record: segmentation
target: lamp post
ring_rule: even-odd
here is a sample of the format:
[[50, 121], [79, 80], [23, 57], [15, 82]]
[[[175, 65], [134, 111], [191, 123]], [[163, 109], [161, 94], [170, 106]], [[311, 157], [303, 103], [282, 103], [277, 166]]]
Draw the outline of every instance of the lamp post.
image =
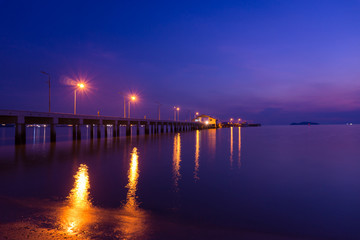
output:
[[51, 91], [50, 78], [50, 74], [46, 72], [42, 71], [40, 71], [41, 73], [48, 76], [48, 80], [49, 92], [49, 112], [51, 112]]
[[118, 93], [123, 96], [124, 100], [124, 105], [123, 109], [124, 113], [124, 118], [126, 118], [126, 98], [125, 94], [124, 94], [121, 92]]
[[130, 118], [130, 105], [131, 101], [135, 101], [136, 100], [136, 96], [132, 95], [131, 97], [130, 95], [130, 99], [128, 103], [128, 118]]
[[84, 83], [78, 83], [75, 88], [74, 93], [74, 115], [76, 115], [76, 93], [77, 89], [81, 90], [85, 88], [85, 87]]
[[195, 115], [195, 119], [199, 116], [199, 112], [196, 112]]
[[154, 102], [158, 105], [158, 120], [160, 120], [160, 108], [162, 104], [158, 102]]
[[178, 122], [179, 120], [179, 112], [180, 108], [178, 107], [176, 108], [178, 115]]

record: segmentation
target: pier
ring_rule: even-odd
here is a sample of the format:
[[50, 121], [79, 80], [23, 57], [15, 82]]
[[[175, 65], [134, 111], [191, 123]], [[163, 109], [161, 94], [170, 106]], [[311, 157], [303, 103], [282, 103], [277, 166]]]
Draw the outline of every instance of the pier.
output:
[[[26, 125], [41, 124], [50, 125], [50, 142], [56, 142], [56, 125], [69, 125], [73, 127], [72, 135], [74, 140], [81, 140], [81, 135], [80, 126], [87, 125], [90, 129], [90, 138], [101, 138], [102, 135], [106, 138], [108, 137], [108, 132], [106, 127], [103, 134], [101, 132], [101, 126], [108, 126], [112, 126], [112, 137], [116, 137], [120, 136], [120, 126], [125, 126], [126, 132], [126, 136], [132, 136], [132, 127], [136, 127], [136, 134], [140, 135], [140, 128], [144, 128], [144, 135], [168, 132], [175, 132], [196, 130], [206, 128], [204, 124], [193, 122], [182, 121], [162, 120], [125, 118], [110, 116], [87, 115], [60, 113], [36, 112], [32, 111], [0, 110], [0, 124], [15, 124], [15, 145], [26, 144]], [[96, 129], [96, 135], [94, 134]]]

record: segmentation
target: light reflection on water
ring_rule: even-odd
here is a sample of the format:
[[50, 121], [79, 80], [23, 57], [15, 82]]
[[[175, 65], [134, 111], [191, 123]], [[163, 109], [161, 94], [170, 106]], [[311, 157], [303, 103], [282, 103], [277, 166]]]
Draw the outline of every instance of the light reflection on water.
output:
[[128, 183], [125, 188], [129, 188], [126, 197], [126, 203], [119, 210], [108, 210], [97, 207], [93, 207], [90, 198], [90, 184], [88, 170], [88, 166], [81, 163], [74, 178], [74, 186], [71, 190], [64, 207], [60, 207], [59, 223], [67, 234], [72, 235], [82, 234], [87, 237], [87, 233], [93, 236], [96, 235], [94, 228], [95, 225], [102, 225], [106, 224], [113, 227], [114, 235], [122, 239], [135, 239], [145, 237], [148, 227], [146, 223], [146, 214], [144, 210], [140, 209], [136, 194], [139, 175], [139, 160], [138, 162], [139, 154], [137, 149], [135, 146], [131, 153], [131, 158], [128, 173]]
[[195, 180], [199, 180], [198, 171], [199, 173], [199, 164], [200, 148], [200, 131], [198, 130], [196, 130], [196, 134], [195, 137], [196, 135], [195, 152], [195, 161], [194, 178]]
[[128, 188], [126, 204], [125, 204], [124, 208], [129, 211], [134, 211], [137, 209], [138, 205], [136, 198], [136, 194], [138, 179], [139, 175], [138, 168], [139, 161], [138, 163], [138, 154], [137, 149], [138, 148], [134, 147], [131, 154], [131, 159], [128, 174], [128, 183], [126, 187], [127, 188]]
[[232, 169], [233, 163], [233, 127], [230, 127], [230, 166]]
[[119, 224], [115, 227], [115, 232], [118, 232], [122, 239], [141, 239], [145, 237], [148, 227], [146, 223], [146, 215], [145, 211], [139, 208], [139, 204], [137, 201], [137, 197], [136, 193], [137, 189], [139, 174], [139, 155], [138, 151], [136, 147], [134, 147], [131, 153], [131, 158], [128, 173], [128, 183], [126, 186], [128, 189], [125, 206], [124, 204], [123, 208], [126, 212], [117, 216], [117, 220]]
[[241, 166], [241, 127], [238, 127], [238, 168], [242, 167]]
[[[173, 222], [177, 230], [183, 231], [182, 224], [193, 225], [195, 234], [199, 228], [203, 229], [201, 236], [208, 236], [209, 226], [218, 227], [220, 235], [228, 229], [230, 238], [239, 229], [253, 229], [257, 232], [288, 235], [298, 235], [316, 239], [360, 239], [357, 226], [360, 180], [359, 174], [360, 138], [360, 125], [351, 128], [340, 126], [283, 127], [229, 128], [129, 138], [71, 142], [43, 143], [43, 130], [34, 129], [40, 141], [19, 147], [2, 146], [0, 164], [0, 196], [9, 196], [15, 199], [32, 199], [52, 210], [49, 214], [57, 225], [53, 228], [71, 238], [86, 232], [85, 238], [101, 239], [103, 234], [107, 234], [108, 239], [145, 239], [156, 227], [154, 239], [170, 239], [179, 232], [172, 231], [171, 224], [163, 227], [162, 222]], [[13, 221], [21, 221], [24, 212], [18, 208], [22, 215]], [[158, 237], [164, 230], [169, 234], [162, 238]], [[190, 235], [184, 234], [176, 239], [187, 239]], [[1, 218], [6, 215], [0, 205]], [[42, 221], [38, 214], [34, 221]], [[216, 239], [229, 239], [218, 235]], [[159, 223], [158, 219], [163, 217], [164, 221]], [[239, 237], [231, 239], [248, 239]], [[30, 212], [27, 217], [33, 217]]]
[[178, 182], [181, 177], [180, 171], [181, 153], [181, 138], [180, 133], [176, 133], [178, 134], [175, 134], [173, 144], [173, 175], [175, 191], [178, 191]]
[[208, 132], [208, 137], [207, 141], [209, 142], [209, 151], [212, 156], [214, 156], [216, 151], [216, 138], [217, 130], [215, 129], [210, 129], [206, 132]]
[[90, 223], [94, 222], [94, 218], [91, 212], [91, 204], [89, 196], [90, 184], [87, 165], [81, 164], [74, 178], [75, 179], [74, 186], [71, 190], [68, 198], [67, 205], [62, 211], [60, 218], [60, 223], [66, 231], [70, 234], [74, 234], [78, 233], [88, 226]]

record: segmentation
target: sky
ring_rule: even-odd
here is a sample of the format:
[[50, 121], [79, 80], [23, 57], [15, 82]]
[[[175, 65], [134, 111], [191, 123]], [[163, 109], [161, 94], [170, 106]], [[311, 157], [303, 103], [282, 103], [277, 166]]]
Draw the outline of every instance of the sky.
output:
[[48, 111], [48, 92], [47, 77], [39, 71], [49, 72], [51, 77], [52, 112], [72, 113], [74, 101], [74, 82], [83, 79], [87, 82], [86, 91], [77, 91], [77, 113], [123, 116], [123, 94], [135, 93], [138, 97], [137, 103], [131, 103], [131, 116], [141, 118], [157, 118], [158, 103], [161, 104], [161, 119], [173, 119], [173, 106], [180, 106], [180, 120], [188, 120], [197, 112], [214, 116], [222, 120], [242, 118], [251, 122], [266, 124], [288, 124], [292, 122], [311, 121], [325, 124], [354, 122], [360, 124], [360, 0], [310, 0], [163, 1], [29, 1], [0, 0], [0, 109]]

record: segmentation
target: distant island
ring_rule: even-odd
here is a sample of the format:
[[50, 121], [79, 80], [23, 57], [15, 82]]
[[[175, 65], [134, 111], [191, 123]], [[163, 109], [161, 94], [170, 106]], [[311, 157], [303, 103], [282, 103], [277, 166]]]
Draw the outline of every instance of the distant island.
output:
[[297, 123], [292, 123], [289, 125], [319, 125], [319, 123], [309, 122], [301, 122]]

